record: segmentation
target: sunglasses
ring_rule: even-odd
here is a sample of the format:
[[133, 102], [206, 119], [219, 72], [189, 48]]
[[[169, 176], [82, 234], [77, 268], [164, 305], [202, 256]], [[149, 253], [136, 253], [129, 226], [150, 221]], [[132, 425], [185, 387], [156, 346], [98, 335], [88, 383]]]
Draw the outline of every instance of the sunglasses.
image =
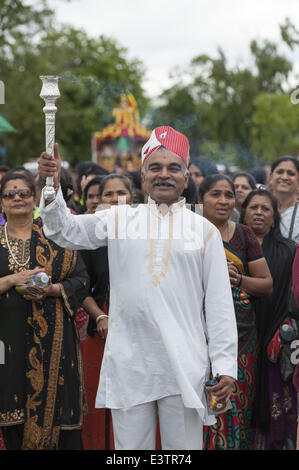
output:
[[2, 195], [2, 198], [6, 199], [13, 200], [16, 195], [17, 195], [22, 199], [26, 199], [31, 197], [32, 195], [32, 191], [29, 189], [22, 189], [18, 190], [10, 190], [6, 192], [6, 193]]

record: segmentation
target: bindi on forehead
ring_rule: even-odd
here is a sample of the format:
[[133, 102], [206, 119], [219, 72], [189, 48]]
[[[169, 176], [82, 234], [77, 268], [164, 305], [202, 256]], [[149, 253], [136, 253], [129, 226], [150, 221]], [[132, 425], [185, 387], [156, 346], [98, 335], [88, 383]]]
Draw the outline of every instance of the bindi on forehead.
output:
[[25, 182], [22, 180], [11, 180], [6, 183], [5, 188], [7, 190], [28, 189], [29, 189]]

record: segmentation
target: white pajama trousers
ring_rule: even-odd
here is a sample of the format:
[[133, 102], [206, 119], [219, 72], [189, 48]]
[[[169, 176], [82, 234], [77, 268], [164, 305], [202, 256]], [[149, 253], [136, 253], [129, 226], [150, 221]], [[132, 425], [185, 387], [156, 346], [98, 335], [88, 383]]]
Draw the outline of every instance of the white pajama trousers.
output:
[[196, 409], [185, 408], [180, 395], [176, 395], [163, 398], [157, 401], [150, 402], [124, 409], [111, 409], [112, 415], [115, 449], [118, 450], [155, 450], [156, 444], [157, 416], [159, 416], [159, 422], [162, 450], [202, 450], [203, 428], [203, 424]]

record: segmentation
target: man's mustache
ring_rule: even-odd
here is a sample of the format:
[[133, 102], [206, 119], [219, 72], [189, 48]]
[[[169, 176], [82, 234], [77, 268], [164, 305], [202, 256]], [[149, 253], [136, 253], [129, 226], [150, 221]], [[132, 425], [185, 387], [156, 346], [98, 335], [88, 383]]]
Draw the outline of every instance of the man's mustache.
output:
[[153, 186], [157, 186], [161, 184], [166, 185], [164, 184], [169, 185], [175, 187], [176, 187], [176, 182], [174, 181], [170, 178], [165, 179], [159, 178], [158, 178], [153, 181]]

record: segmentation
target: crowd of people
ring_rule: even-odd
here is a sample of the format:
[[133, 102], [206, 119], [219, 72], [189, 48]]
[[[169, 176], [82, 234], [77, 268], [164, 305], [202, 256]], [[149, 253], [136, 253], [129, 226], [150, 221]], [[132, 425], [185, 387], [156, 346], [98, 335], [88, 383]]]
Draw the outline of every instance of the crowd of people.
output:
[[[297, 433], [299, 375], [291, 342], [298, 338], [299, 304], [299, 214], [297, 210], [299, 185], [299, 161], [290, 155], [278, 158], [268, 171], [261, 168], [234, 173], [220, 172], [214, 162], [206, 158], [189, 158], [189, 144], [186, 137], [168, 126], [155, 129], [142, 150], [140, 172], [126, 173], [117, 169], [111, 174], [94, 162], [81, 162], [74, 171], [62, 169], [57, 143], [52, 157], [42, 152], [39, 161], [39, 174], [33, 175], [23, 167], [1, 169], [0, 194], [0, 340], [5, 346], [5, 359], [0, 365], [0, 450], [59, 449], [79, 450], [124, 449], [285, 450], [299, 448]], [[205, 382], [218, 374], [220, 382], [207, 389], [219, 402], [224, 399], [229, 405], [223, 412], [213, 413], [208, 406]], [[45, 176], [53, 176], [57, 194], [54, 201], [45, 201], [43, 191]], [[50, 280], [45, 288], [29, 284], [38, 272], [45, 272]]]

